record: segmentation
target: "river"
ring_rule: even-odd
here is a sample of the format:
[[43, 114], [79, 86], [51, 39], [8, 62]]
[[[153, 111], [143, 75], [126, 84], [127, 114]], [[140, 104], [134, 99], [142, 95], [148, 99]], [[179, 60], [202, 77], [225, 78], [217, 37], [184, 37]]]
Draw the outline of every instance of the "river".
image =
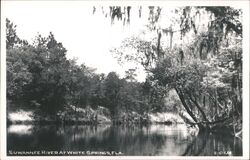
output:
[[171, 126], [163, 125], [137, 126], [128, 126], [98, 125], [94, 126], [88, 125], [26, 125], [9, 125], [7, 131], [7, 153], [9, 156], [33, 154], [33, 152], [37, 155], [62, 155], [66, 156], [72, 154], [70, 151], [83, 151], [75, 153], [75, 155], [108, 155], [112, 154], [126, 156], [226, 156], [242, 156], [242, 143], [241, 139], [225, 135], [206, 133], [193, 133], [184, 126], [180, 124]]

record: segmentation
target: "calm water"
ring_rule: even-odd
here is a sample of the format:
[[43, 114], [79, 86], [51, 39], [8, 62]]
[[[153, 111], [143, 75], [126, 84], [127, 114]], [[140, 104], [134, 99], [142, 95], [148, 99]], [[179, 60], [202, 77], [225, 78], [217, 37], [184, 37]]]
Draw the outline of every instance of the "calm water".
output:
[[36, 126], [32, 125], [9, 125], [7, 132], [7, 151], [8, 155], [25, 155], [27, 154], [48, 155], [52, 154], [57, 155], [68, 155], [73, 153], [66, 151], [76, 151], [75, 155], [87, 155], [106, 154], [115, 153], [121, 155], [150, 156], [148, 155], [159, 156], [182, 156], [186, 155], [191, 156], [202, 156], [225, 155], [238, 156], [242, 155], [242, 143], [240, 139], [224, 135], [220, 136], [207, 133], [193, 134], [183, 125], [172, 126], [158, 125], [152, 125], [147, 127], [143, 126], [122, 126], [100, 125], [96, 126], [80, 125], [63, 126], [53, 125]]

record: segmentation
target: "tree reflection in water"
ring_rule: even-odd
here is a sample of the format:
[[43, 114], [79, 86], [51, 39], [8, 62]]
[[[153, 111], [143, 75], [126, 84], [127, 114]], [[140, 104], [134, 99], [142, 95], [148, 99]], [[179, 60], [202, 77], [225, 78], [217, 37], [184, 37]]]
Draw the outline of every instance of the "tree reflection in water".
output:
[[220, 134], [218, 133], [214, 134], [207, 132], [203, 131], [205, 132], [200, 132], [197, 136], [187, 147], [185, 151], [182, 155], [183, 156], [212, 156], [210, 155], [219, 156], [241, 156], [242, 154], [242, 142], [240, 138], [234, 137], [230, 135]]
[[59, 150], [84, 151], [112, 151], [121, 152], [125, 155], [140, 156], [203, 156], [224, 155], [227, 154], [237, 156], [242, 155], [242, 143], [240, 139], [234, 138], [229, 136], [211, 134], [207, 132], [202, 132], [195, 136], [191, 136], [184, 127], [184, 129], [181, 125], [173, 126], [158, 125], [144, 126], [126, 126], [98, 125], [94, 126], [88, 125], [67, 125], [63, 126], [53, 125], [46, 125], [42, 126], [29, 126], [28, 134], [24, 134], [23, 129], [19, 131], [11, 126], [8, 127], [7, 142], [7, 149], [17, 151], [47, 150], [49, 151], [54, 150], [61, 151]]

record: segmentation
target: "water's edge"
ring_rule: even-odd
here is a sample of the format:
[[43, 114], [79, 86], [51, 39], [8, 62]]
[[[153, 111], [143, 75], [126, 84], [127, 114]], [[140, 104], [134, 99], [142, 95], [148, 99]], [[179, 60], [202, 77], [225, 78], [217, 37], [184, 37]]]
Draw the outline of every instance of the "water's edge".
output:
[[[232, 156], [238, 156], [242, 155], [242, 143], [240, 139], [228, 135], [214, 134], [207, 132], [196, 132], [190, 128], [187, 128], [185, 124], [171, 125], [113, 125], [109, 124], [91, 125], [34, 125], [14, 124], [12, 125], [8, 125], [7, 132], [7, 152], [9, 156], [35, 155], [42, 156], [51, 154], [54, 156], [64, 156], [71, 155], [74, 153], [59, 151], [78, 151], [80, 152], [75, 154], [79, 156], [91, 155], [95, 156], [104, 154], [108, 156], [112, 153], [116, 155], [129, 156], [127, 155], [138, 156], [217, 156], [225, 155]], [[36, 151], [40, 153], [32, 153]]]

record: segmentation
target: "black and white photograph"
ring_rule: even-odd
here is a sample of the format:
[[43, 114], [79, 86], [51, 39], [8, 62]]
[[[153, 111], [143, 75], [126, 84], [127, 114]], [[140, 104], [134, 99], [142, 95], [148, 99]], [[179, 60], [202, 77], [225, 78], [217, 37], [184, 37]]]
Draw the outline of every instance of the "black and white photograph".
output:
[[214, 2], [208, 4], [171, 1], [162, 1], [154, 3], [154, 1], [129, 1], [125, 3], [118, 1], [91, 2], [87, 1], [10, 1], [4, 0], [1, 4], [1, 77], [1, 158], [5, 159], [20, 158], [68, 159], [75, 158], [87, 159], [118, 158], [164, 158], [168, 159], [211, 158], [228, 158], [249, 159], [249, 50], [244, 45], [249, 45], [248, 37], [249, 27], [249, 1], [240, 1], [236, 3], [230, 3], [230, 1]]

